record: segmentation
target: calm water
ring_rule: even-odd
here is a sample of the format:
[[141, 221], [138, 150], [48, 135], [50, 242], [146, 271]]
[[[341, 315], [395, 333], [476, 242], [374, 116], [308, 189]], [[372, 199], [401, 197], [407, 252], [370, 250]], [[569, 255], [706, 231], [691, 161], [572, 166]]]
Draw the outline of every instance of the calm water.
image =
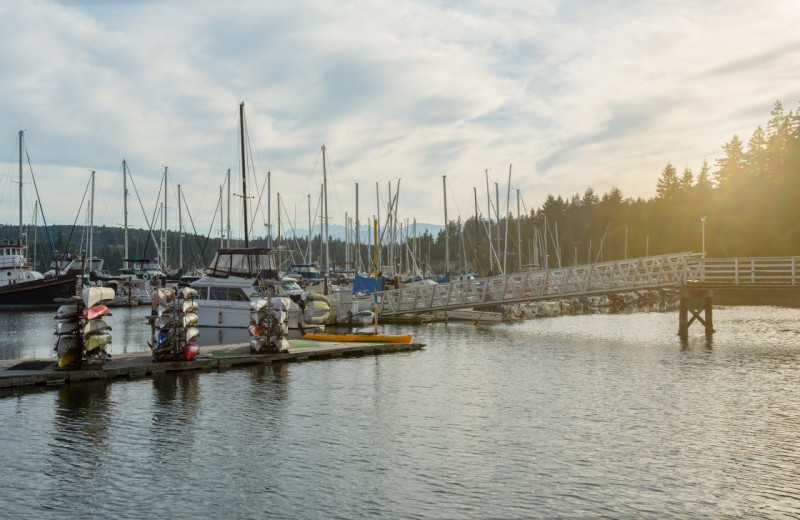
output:
[[[434, 324], [412, 328], [416, 340], [428, 345], [417, 352], [83, 385], [0, 396], [2, 518], [472, 518], [633, 517], [656, 518], [799, 518], [800, 510], [800, 310], [762, 307], [715, 308], [716, 335], [709, 344], [698, 326], [684, 344], [676, 336], [678, 312], [550, 318], [509, 325]], [[22, 316], [1, 315], [3, 357], [48, 357], [53, 320], [45, 313], [47, 330], [40, 330], [38, 314]], [[114, 352], [146, 348], [147, 327], [114, 325]]]

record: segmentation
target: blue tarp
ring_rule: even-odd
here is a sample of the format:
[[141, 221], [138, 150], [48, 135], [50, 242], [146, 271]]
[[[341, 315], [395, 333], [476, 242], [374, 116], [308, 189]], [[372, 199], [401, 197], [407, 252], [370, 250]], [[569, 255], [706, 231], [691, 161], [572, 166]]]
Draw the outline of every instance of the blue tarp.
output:
[[364, 293], [373, 294], [376, 289], [376, 282], [378, 292], [382, 291], [382, 278], [378, 278], [377, 283], [375, 278], [362, 276], [356, 273], [352, 289], [353, 293]]

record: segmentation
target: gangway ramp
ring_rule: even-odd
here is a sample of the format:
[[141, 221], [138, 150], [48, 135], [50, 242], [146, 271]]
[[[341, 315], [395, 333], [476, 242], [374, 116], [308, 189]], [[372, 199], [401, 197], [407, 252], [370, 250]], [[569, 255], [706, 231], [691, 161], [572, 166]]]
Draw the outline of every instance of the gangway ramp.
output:
[[508, 304], [599, 295], [620, 292], [679, 287], [685, 282], [690, 261], [695, 264], [701, 255], [686, 252], [679, 253], [519, 273], [433, 285], [412, 287], [385, 291], [379, 295], [379, 313], [384, 316], [425, 313], [435, 311], [443, 311], [487, 305]]

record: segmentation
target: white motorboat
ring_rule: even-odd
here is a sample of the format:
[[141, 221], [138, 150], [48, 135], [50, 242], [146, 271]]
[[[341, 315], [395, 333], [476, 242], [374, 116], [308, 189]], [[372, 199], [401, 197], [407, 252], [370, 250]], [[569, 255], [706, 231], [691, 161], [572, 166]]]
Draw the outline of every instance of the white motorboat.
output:
[[272, 252], [269, 248], [252, 247], [220, 249], [212, 261], [205, 275], [190, 285], [198, 292], [198, 327], [224, 327], [247, 328], [250, 322], [250, 302], [260, 298], [280, 296], [286, 296], [292, 301], [289, 310], [289, 328], [296, 329], [320, 325], [327, 320], [329, 307], [325, 299], [302, 291], [292, 279], [284, 280], [279, 279]]

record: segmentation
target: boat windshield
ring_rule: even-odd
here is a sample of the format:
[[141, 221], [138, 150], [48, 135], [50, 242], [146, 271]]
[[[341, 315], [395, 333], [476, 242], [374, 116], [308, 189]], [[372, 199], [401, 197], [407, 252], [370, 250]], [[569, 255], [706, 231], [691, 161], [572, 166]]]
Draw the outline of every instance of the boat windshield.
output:
[[266, 248], [244, 248], [242, 249], [220, 249], [216, 254], [209, 266], [209, 275], [217, 277], [239, 276], [248, 278], [255, 277], [263, 270], [275, 270], [272, 253], [270, 249]]

